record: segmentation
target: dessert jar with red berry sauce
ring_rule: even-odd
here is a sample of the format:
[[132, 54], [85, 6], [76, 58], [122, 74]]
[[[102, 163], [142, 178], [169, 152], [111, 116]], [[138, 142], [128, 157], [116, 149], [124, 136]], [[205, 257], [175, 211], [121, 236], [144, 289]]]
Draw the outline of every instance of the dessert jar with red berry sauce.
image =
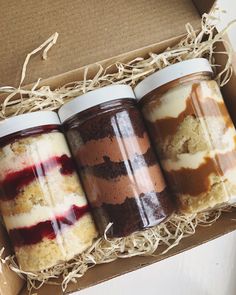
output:
[[73, 163], [70, 152], [63, 134], [60, 130], [60, 122], [56, 113], [48, 111], [42, 111], [21, 115], [4, 120], [0, 125], [0, 199], [1, 213], [16, 255], [20, 267], [26, 271], [37, 271], [45, 269], [72, 258], [86, 249], [97, 235], [95, 226], [91, 217], [86, 199]]
[[132, 88], [126, 85], [112, 85], [89, 92], [64, 105], [59, 111], [59, 116], [64, 126], [68, 141], [77, 163], [82, 182], [93, 212], [96, 223], [101, 234], [107, 229], [106, 234], [111, 237], [121, 237], [158, 224], [171, 215], [173, 208], [156, 156], [152, 148], [140, 113], [137, 107], [135, 98]]

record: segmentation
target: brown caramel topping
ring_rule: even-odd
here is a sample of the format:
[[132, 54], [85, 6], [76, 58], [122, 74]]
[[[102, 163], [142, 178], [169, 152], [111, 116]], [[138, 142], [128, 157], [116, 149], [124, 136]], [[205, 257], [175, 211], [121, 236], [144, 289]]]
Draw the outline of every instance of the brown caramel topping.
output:
[[[192, 84], [192, 90], [190, 95], [186, 101], [186, 107], [184, 111], [180, 113], [178, 117], [176, 118], [171, 117], [167, 117], [163, 119], [158, 119], [155, 123], [147, 122], [151, 130], [156, 136], [160, 136], [161, 138], [165, 138], [166, 136], [170, 136], [175, 134], [179, 126], [187, 116], [191, 115], [197, 117], [205, 117], [209, 116], [218, 117], [224, 118], [225, 127], [229, 128], [232, 127], [233, 129], [233, 124], [229, 115], [226, 107], [222, 99], [222, 102], [218, 102], [212, 98], [208, 97], [204, 97], [201, 93], [201, 84]], [[160, 104], [159, 98], [157, 104], [152, 104], [152, 107], [158, 107]]]
[[165, 171], [166, 173], [167, 181], [172, 184], [172, 188], [175, 193], [184, 194], [188, 194], [192, 196], [196, 196], [204, 192], [207, 192], [210, 188], [210, 181], [209, 177], [211, 173], [218, 176], [223, 176], [226, 171], [236, 167], [236, 150], [223, 154], [219, 154], [214, 158], [208, 158], [210, 157], [205, 158], [205, 162], [201, 164], [198, 168], [194, 169], [188, 168], [182, 168], [176, 171]]

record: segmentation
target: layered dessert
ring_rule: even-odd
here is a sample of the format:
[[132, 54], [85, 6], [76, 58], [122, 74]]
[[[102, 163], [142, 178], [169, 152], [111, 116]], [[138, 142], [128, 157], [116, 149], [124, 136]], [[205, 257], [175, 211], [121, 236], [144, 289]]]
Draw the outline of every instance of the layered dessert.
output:
[[216, 82], [212, 80], [201, 80], [193, 82], [189, 82], [170, 87], [162, 93], [159, 89], [154, 91], [148, 96], [152, 99], [147, 103], [143, 105], [143, 113], [147, 121], [148, 127], [155, 146], [158, 153], [169, 185], [176, 196], [179, 204], [180, 211], [187, 213], [193, 213], [222, 206], [236, 201], [236, 133], [226, 108], [218, 86]]
[[157, 224], [166, 219], [172, 212], [172, 206], [160, 168], [155, 155], [150, 145], [149, 139], [139, 112], [132, 101], [126, 104], [108, 108], [104, 112], [97, 108], [92, 108], [83, 116], [89, 119], [75, 119], [73, 123], [68, 123], [68, 129], [67, 134], [70, 145], [76, 159], [81, 177], [87, 196], [92, 206], [95, 220], [102, 235], [108, 224], [113, 223], [107, 233], [110, 236], [125, 236], [135, 231], [143, 229]]
[[67, 261], [83, 251], [90, 245], [97, 234], [84, 193], [82, 189], [67, 145], [63, 134], [57, 131], [24, 137], [9, 142], [0, 148], [0, 160], [1, 166], [0, 175], [1, 195], [0, 193], [1, 212], [15, 251], [18, 262], [21, 268], [26, 271], [39, 271], [55, 265], [60, 262]]

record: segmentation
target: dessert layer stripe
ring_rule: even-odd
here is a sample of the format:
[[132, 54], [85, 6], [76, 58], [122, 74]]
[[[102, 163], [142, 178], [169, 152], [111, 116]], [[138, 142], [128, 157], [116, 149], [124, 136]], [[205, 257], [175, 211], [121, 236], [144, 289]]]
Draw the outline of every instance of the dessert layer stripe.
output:
[[[219, 116], [228, 117], [228, 112], [222, 97], [216, 101], [214, 94], [212, 95], [198, 84], [193, 84], [190, 91], [187, 94], [188, 89], [181, 89], [180, 93], [175, 89], [175, 94], [169, 93], [167, 91], [167, 96], [162, 96], [161, 100], [158, 99], [154, 100], [144, 108], [148, 115], [148, 120], [152, 122], [164, 120], [173, 119], [179, 120], [187, 114], [192, 114], [196, 113], [199, 116]], [[173, 106], [173, 99], [177, 100], [176, 101], [176, 106]], [[182, 90], [185, 93], [181, 94]]]
[[82, 174], [83, 182], [86, 191], [90, 201], [94, 206], [99, 206], [103, 203], [117, 204], [121, 204], [126, 198], [132, 198], [138, 196], [143, 193], [147, 193], [151, 191], [160, 192], [165, 189], [166, 185], [159, 166], [155, 165], [150, 167], [142, 167], [136, 170], [128, 175], [119, 177], [112, 179], [106, 179], [92, 175], [92, 174], [87, 175], [86, 172]]
[[[108, 236], [110, 233], [115, 236], [120, 236], [127, 235], [134, 231], [140, 230], [140, 227], [146, 227], [153, 226], [163, 221], [167, 216], [171, 214], [173, 209], [169, 202], [169, 197], [167, 191], [163, 190], [162, 192], [158, 193], [151, 191], [146, 193], [142, 193], [134, 198], [126, 198], [122, 204], [108, 204], [104, 203], [98, 208], [94, 208], [94, 213], [95, 221], [98, 214], [98, 220], [100, 215], [104, 216], [103, 222], [105, 228], [111, 221], [113, 224], [107, 232]], [[121, 215], [124, 218], [120, 218]], [[102, 229], [99, 230], [102, 232]], [[98, 221], [98, 225], [100, 224]]]
[[[189, 153], [185, 153], [177, 154], [174, 160], [172, 159], [162, 159], [161, 164], [162, 162], [162, 166], [165, 171], [178, 171], [179, 169], [186, 168], [196, 169], [202, 164], [209, 158], [213, 158], [220, 157], [220, 159], [222, 159], [224, 154], [231, 154], [235, 149], [235, 142], [234, 138], [230, 138], [228, 142], [229, 143], [229, 147], [224, 149], [215, 149], [211, 151], [201, 151], [190, 154]], [[233, 161], [235, 157], [231, 155], [231, 157]], [[231, 168], [229, 164], [229, 169], [233, 168], [232, 167]]]
[[14, 246], [19, 247], [26, 245], [30, 245], [35, 244], [39, 242], [44, 238], [51, 239], [55, 239], [57, 234], [58, 234], [65, 228], [72, 225], [84, 215], [90, 211], [88, 205], [80, 207], [73, 205], [69, 210], [62, 215], [57, 216], [53, 219], [38, 223], [32, 226], [28, 227], [24, 227], [16, 229], [9, 230], [9, 235]]
[[77, 254], [81, 253], [92, 244], [93, 239], [97, 236], [96, 230], [92, 219], [90, 214], [85, 214], [77, 221], [71, 226], [61, 233], [57, 234], [56, 239], [51, 240], [45, 238], [41, 241], [36, 244], [29, 245], [25, 245], [20, 247], [15, 248], [18, 263], [20, 264], [21, 268], [27, 271], [38, 271], [47, 268], [51, 267], [59, 262], [63, 260], [69, 260], [73, 258]]
[[193, 169], [189, 168], [182, 168], [178, 170], [165, 171], [167, 179], [172, 185], [172, 190], [181, 194], [188, 194], [192, 196], [196, 196], [200, 194], [209, 190], [210, 186], [210, 181], [209, 176], [216, 173], [216, 170], [219, 175], [224, 176], [231, 169], [235, 169], [236, 157], [236, 151], [232, 151], [224, 154], [217, 154], [214, 159], [208, 157], [204, 158], [204, 162], [197, 168]]
[[63, 201], [57, 204], [53, 207], [49, 206], [45, 206], [40, 204], [34, 205], [30, 211], [18, 214], [12, 214], [7, 216], [2, 212], [5, 224], [9, 231], [11, 229], [16, 229], [22, 227], [30, 226], [40, 222], [46, 221], [54, 218], [54, 216], [58, 216], [63, 215], [64, 212], [69, 210], [73, 205], [80, 207], [87, 205], [87, 202], [84, 196], [81, 196], [75, 193], [66, 195]]
[[[124, 111], [117, 112], [117, 108], [114, 112], [110, 111], [105, 113], [101, 116], [97, 116], [97, 117], [93, 124], [91, 124], [91, 120], [88, 120], [80, 124], [79, 134], [83, 142], [86, 143], [87, 141], [101, 139], [103, 138], [116, 136], [119, 137], [127, 137], [132, 136], [143, 137], [143, 135], [146, 131], [143, 122], [142, 118], [139, 112], [136, 108], [130, 108], [129, 111], [130, 112]], [[73, 128], [76, 129], [76, 126]]]
[[85, 166], [89, 166], [99, 164], [104, 162], [104, 155], [110, 158], [110, 160], [114, 162], [118, 162], [130, 159], [136, 154], [141, 154], [139, 155], [145, 154], [150, 147], [150, 143], [149, 138], [145, 131], [143, 137], [139, 137], [133, 136], [123, 138], [114, 136], [96, 140], [91, 140], [80, 146], [76, 154], [76, 158], [80, 159], [80, 165]]
[[[5, 175], [11, 171], [16, 171], [24, 169], [31, 165], [46, 161], [53, 157], [59, 157], [63, 155], [71, 156], [65, 138], [63, 134], [59, 132], [51, 132], [53, 133], [38, 135], [31, 138], [26, 137], [18, 141], [15, 141], [5, 146], [1, 150], [1, 158], [0, 181], [4, 179]], [[11, 164], [14, 163], [14, 166]]]
[[85, 166], [79, 167], [80, 171], [86, 170], [86, 173], [92, 174], [95, 176], [107, 179], [112, 179], [116, 178], [120, 176], [124, 176], [129, 175], [134, 173], [134, 171], [143, 167], [150, 167], [154, 165], [156, 165], [157, 159], [156, 161], [156, 156], [151, 147], [150, 147], [145, 154], [141, 155], [135, 154], [132, 159], [126, 161], [114, 162], [108, 157], [104, 155], [104, 161], [103, 163], [92, 166]]
[[8, 173], [4, 179], [0, 184], [2, 189], [0, 196], [1, 200], [10, 200], [15, 198], [20, 191], [22, 187], [26, 186], [37, 178], [46, 176], [48, 172], [56, 167], [58, 167], [61, 174], [66, 175], [72, 174], [75, 170], [74, 164], [71, 158], [66, 155], [61, 155], [63, 156], [58, 156], [50, 158], [45, 161], [35, 165], [32, 165], [28, 167], [18, 171]]
[[[234, 128], [234, 127], [228, 113], [227, 113], [223, 115], [222, 112], [227, 112], [227, 110], [223, 111], [225, 107], [223, 103], [221, 105], [222, 109], [220, 111], [216, 104], [215, 100], [211, 106], [210, 100], [211, 101], [213, 101], [211, 98], [208, 98], [208, 102], [206, 107], [206, 105], [202, 105], [200, 110], [200, 106], [196, 104], [195, 106], [192, 105], [191, 100], [188, 100], [188, 102], [185, 110], [181, 113], [179, 115], [177, 118], [170, 117], [162, 118], [164, 119], [159, 119], [153, 122], [148, 122], [149, 126], [162, 137], [170, 136], [175, 134], [177, 130], [179, 125], [183, 122], [186, 117], [190, 115], [200, 117], [206, 118], [207, 117], [217, 117], [222, 118], [222, 123], [223, 123], [229, 128]], [[203, 114], [203, 110], [204, 108], [204, 112]], [[219, 107], [219, 102], [218, 105]]]

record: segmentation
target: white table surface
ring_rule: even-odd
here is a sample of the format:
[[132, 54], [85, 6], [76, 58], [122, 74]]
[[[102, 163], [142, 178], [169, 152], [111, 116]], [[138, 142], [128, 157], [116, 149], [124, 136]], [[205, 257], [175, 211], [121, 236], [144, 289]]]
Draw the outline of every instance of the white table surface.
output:
[[[229, 234], [185, 252], [152, 265], [116, 278], [90, 288], [72, 294], [74, 295], [124, 295], [129, 294], [142, 295], [146, 294], [151, 295], [163, 294], [164, 295], [236, 295], [236, 231]], [[227, 11], [219, 28], [223, 27], [232, 19], [236, 18], [236, 0], [219, 0], [219, 5]], [[236, 25], [229, 33], [231, 40], [233, 40], [236, 49]]]

